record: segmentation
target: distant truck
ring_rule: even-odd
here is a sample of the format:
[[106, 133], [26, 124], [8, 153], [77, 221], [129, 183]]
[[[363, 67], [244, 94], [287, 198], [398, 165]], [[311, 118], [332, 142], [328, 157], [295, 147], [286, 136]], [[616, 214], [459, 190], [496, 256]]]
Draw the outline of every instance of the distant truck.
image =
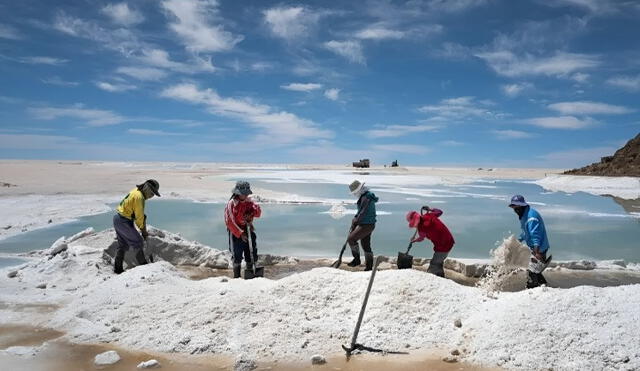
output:
[[360, 160], [352, 163], [353, 167], [358, 168], [369, 168], [370, 166], [370, 160], [368, 159], [362, 159]]

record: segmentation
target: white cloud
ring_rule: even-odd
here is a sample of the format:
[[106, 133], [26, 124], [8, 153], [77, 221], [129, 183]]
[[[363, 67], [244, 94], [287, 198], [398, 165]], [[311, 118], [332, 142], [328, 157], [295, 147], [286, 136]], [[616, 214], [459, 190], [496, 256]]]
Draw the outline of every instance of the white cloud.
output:
[[606, 82], [607, 84], [625, 89], [631, 91], [640, 91], [640, 74], [636, 76], [616, 76], [609, 78]]
[[143, 15], [138, 11], [134, 9], [129, 8], [128, 3], [122, 2], [124, 3], [117, 3], [109, 4], [102, 8], [102, 12], [110, 18], [115, 23], [119, 25], [127, 26], [134, 25], [140, 23], [144, 21]]
[[30, 108], [29, 112], [35, 117], [42, 120], [52, 120], [62, 118], [68, 118], [81, 120], [86, 122], [89, 126], [103, 126], [119, 124], [128, 120], [127, 119], [111, 111], [95, 109], [88, 109], [81, 105], [75, 105], [75, 106], [63, 108], [57, 107], [38, 107]]
[[324, 91], [324, 96], [328, 99], [334, 101], [338, 100], [339, 98], [339, 94], [341, 90], [337, 88], [331, 88]]
[[365, 28], [359, 31], [354, 36], [359, 39], [370, 40], [381, 40], [390, 39], [395, 40], [404, 38], [406, 36], [405, 32], [379, 27], [368, 27], [370, 28]]
[[143, 63], [156, 67], [168, 69], [177, 72], [190, 74], [204, 72], [214, 72], [215, 68], [212, 64], [210, 57], [205, 58], [197, 56], [193, 56], [194, 60], [189, 64], [175, 61], [171, 59], [168, 52], [161, 49], [154, 48], [152, 49], [144, 49], [138, 59]]
[[118, 73], [123, 74], [142, 81], [156, 81], [162, 79], [167, 76], [166, 72], [160, 69], [149, 67], [138, 67], [130, 66], [128, 67], [120, 67], [115, 71]]
[[19, 63], [28, 64], [43, 64], [47, 65], [58, 66], [64, 64], [68, 62], [68, 60], [51, 57], [42, 56], [22, 57], [13, 57], [0, 54], [0, 58]]
[[173, 16], [169, 26], [182, 40], [187, 50], [198, 52], [213, 52], [226, 51], [231, 49], [237, 44], [242, 41], [244, 37], [240, 35], [235, 35], [230, 32], [226, 31], [222, 25], [211, 25], [210, 20], [220, 21], [218, 14], [218, 0], [164, 0], [162, 3], [163, 8]]
[[70, 16], [61, 11], [55, 17], [53, 26], [56, 30], [75, 37], [84, 38], [93, 41], [97, 45], [111, 50], [115, 50], [127, 56], [140, 49], [144, 44], [138, 40], [137, 36], [128, 29], [120, 28], [113, 30], [105, 29], [93, 22], [86, 21], [82, 19]]
[[336, 54], [341, 56], [353, 63], [365, 64], [365, 59], [362, 48], [360, 42], [351, 40], [341, 41], [332, 40], [323, 44], [329, 50]]
[[162, 92], [161, 96], [200, 105], [204, 105], [211, 114], [227, 117], [246, 122], [251, 126], [260, 130], [261, 134], [256, 139], [260, 141], [266, 141], [270, 143], [285, 144], [291, 144], [302, 140], [316, 138], [329, 138], [333, 136], [332, 132], [319, 128], [317, 124], [312, 121], [298, 117], [294, 114], [284, 111], [277, 111], [267, 105], [253, 103], [246, 99], [228, 98], [222, 97], [212, 89], [199, 89], [195, 84], [180, 84], [167, 88]]
[[445, 12], [462, 12], [475, 7], [481, 6], [489, 2], [488, 0], [432, 0], [428, 2], [429, 9]]
[[602, 114], [624, 114], [634, 112], [634, 110], [626, 107], [597, 102], [585, 101], [578, 101], [574, 102], [561, 102], [548, 105], [549, 110], [550, 109], [566, 115], [579, 115]]
[[454, 147], [459, 146], [463, 146], [464, 144], [463, 142], [452, 140], [444, 140], [446, 141], [442, 141], [440, 144], [444, 146], [450, 146]]
[[70, 81], [62, 80], [60, 77], [56, 76], [52, 76], [52, 77], [41, 79], [42, 82], [46, 84], [53, 85], [69, 87], [74, 87], [80, 85], [80, 83], [74, 81]]
[[466, 58], [472, 55], [471, 49], [463, 45], [451, 42], [446, 42], [438, 49], [432, 49], [430, 54], [436, 57], [441, 58], [453, 60], [461, 60]]
[[20, 63], [31, 64], [41, 64], [55, 66], [59, 66], [67, 63], [68, 61], [67, 59], [63, 59], [51, 57], [43, 56], [34, 56], [30, 57], [22, 57], [15, 59], [16, 58], [5, 57], [5, 58], [16, 61]]
[[497, 139], [503, 140], [518, 139], [523, 139], [535, 137], [535, 134], [527, 132], [515, 130], [493, 130], [492, 133], [496, 135]]
[[265, 22], [274, 36], [290, 41], [303, 38], [307, 36], [316, 25], [319, 19], [321, 14], [300, 6], [294, 7], [277, 7], [268, 9], [263, 12]]
[[112, 83], [100, 81], [99, 81], [95, 83], [96, 86], [101, 89], [110, 92], [122, 92], [137, 89], [137, 87], [133, 85], [128, 84], [116, 83]]
[[501, 89], [506, 96], [511, 97], [515, 97], [519, 95], [523, 91], [532, 87], [533, 86], [529, 83], [516, 83], [512, 84], [506, 84], [501, 86]]
[[423, 106], [418, 109], [421, 112], [435, 115], [435, 118], [445, 120], [461, 120], [476, 117], [476, 118], [496, 116], [486, 107], [491, 105], [491, 102], [485, 101], [476, 101], [474, 97], [468, 96], [460, 97], [445, 99], [441, 100], [438, 105], [427, 105]]
[[581, 8], [595, 15], [608, 14], [617, 10], [618, 6], [622, 6], [626, 5], [623, 1], [611, 0], [558, 0], [554, 1], [540, 1], [540, 3], [550, 6], [556, 7], [561, 6], [573, 6]]
[[280, 86], [282, 89], [294, 91], [304, 92], [308, 92], [322, 88], [322, 84], [312, 83], [291, 83], [287, 85], [282, 85]]
[[419, 145], [401, 144], [381, 144], [379, 145], [373, 145], [372, 148], [377, 151], [381, 151], [401, 153], [416, 154], [418, 155], [427, 153], [431, 151], [429, 147]]
[[548, 57], [537, 57], [527, 54], [519, 56], [508, 50], [493, 51], [476, 53], [475, 55], [486, 62], [497, 74], [509, 77], [543, 75], [550, 76], [563, 77], [580, 70], [595, 68], [600, 65], [600, 58], [593, 55], [573, 53], [559, 52], [552, 56]]
[[23, 39], [23, 37], [14, 27], [4, 24], [0, 24], [0, 38], [8, 39], [13, 40], [19, 40]]
[[574, 74], [569, 78], [579, 83], [586, 83], [590, 77], [590, 75], [586, 73], [579, 72]]
[[596, 123], [594, 121], [588, 118], [586, 119], [579, 119], [573, 116], [558, 116], [556, 117], [543, 117], [533, 118], [525, 120], [526, 123], [536, 126], [551, 129], [567, 129], [574, 130], [586, 128], [594, 125]]
[[365, 135], [371, 138], [400, 137], [411, 134], [424, 132], [437, 130], [439, 128], [437, 126], [425, 125], [389, 125], [383, 127], [379, 129], [374, 129], [366, 131]]
[[185, 133], [168, 132], [160, 130], [138, 129], [134, 128], [132, 129], [128, 129], [127, 132], [133, 134], [149, 136], [181, 136], [188, 135]]

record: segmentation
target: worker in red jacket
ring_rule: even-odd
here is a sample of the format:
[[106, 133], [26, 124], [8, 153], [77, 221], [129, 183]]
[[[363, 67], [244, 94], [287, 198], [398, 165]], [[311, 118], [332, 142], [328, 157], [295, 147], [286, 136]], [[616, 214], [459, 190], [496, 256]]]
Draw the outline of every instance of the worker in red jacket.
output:
[[[230, 248], [232, 245], [234, 279], [240, 277], [242, 259], [243, 253], [247, 268], [253, 264], [253, 256], [257, 256], [257, 249], [256, 236], [253, 225], [253, 219], [261, 217], [261, 210], [260, 206], [252, 201], [248, 196], [252, 193], [249, 182], [244, 181], [239, 181], [233, 190], [233, 194], [226, 207], [225, 206], [224, 218], [230, 237]], [[253, 246], [249, 246], [248, 230], [250, 232]]]
[[454, 239], [451, 233], [444, 223], [439, 218], [443, 213], [443, 211], [435, 208], [433, 209], [427, 206], [423, 206], [420, 215], [417, 211], [412, 211], [407, 214], [406, 218], [409, 223], [409, 228], [417, 228], [417, 237], [412, 238], [411, 243], [420, 242], [427, 238], [434, 244], [433, 248], [434, 252], [433, 257], [430, 262], [427, 272], [444, 278], [444, 261], [455, 243]]

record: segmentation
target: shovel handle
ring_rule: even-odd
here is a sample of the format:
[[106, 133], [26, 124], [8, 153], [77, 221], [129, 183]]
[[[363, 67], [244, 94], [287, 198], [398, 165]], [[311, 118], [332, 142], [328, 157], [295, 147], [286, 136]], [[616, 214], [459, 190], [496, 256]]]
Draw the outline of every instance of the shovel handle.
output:
[[415, 238], [418, 232], [418, 228], [416, 228], [416, 229], [412, 237], [411, 236], [411, 241], [408, 246], [406, 252], [407, 255], [412, 247], [414, 238]]
[[405, 254], [408, 254], [410, 250], [412, 247], [413, 243], [411, 242], [408, 246]]

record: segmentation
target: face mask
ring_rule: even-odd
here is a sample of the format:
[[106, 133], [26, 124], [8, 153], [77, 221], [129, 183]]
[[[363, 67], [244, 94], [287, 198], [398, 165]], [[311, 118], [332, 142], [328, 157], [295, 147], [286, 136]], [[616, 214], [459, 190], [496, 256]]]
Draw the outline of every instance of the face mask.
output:
[[153, 197], [154, 197], [155, 194], [153, 192], [149, 184], [147, 183], [145, 183], [142, 190], [143, 194], [145, 197], [145, 199], [149, 199]]
[[521, 218], [524, 212], [525, 207], [515, 207], [513, 208], [515, 213]]

